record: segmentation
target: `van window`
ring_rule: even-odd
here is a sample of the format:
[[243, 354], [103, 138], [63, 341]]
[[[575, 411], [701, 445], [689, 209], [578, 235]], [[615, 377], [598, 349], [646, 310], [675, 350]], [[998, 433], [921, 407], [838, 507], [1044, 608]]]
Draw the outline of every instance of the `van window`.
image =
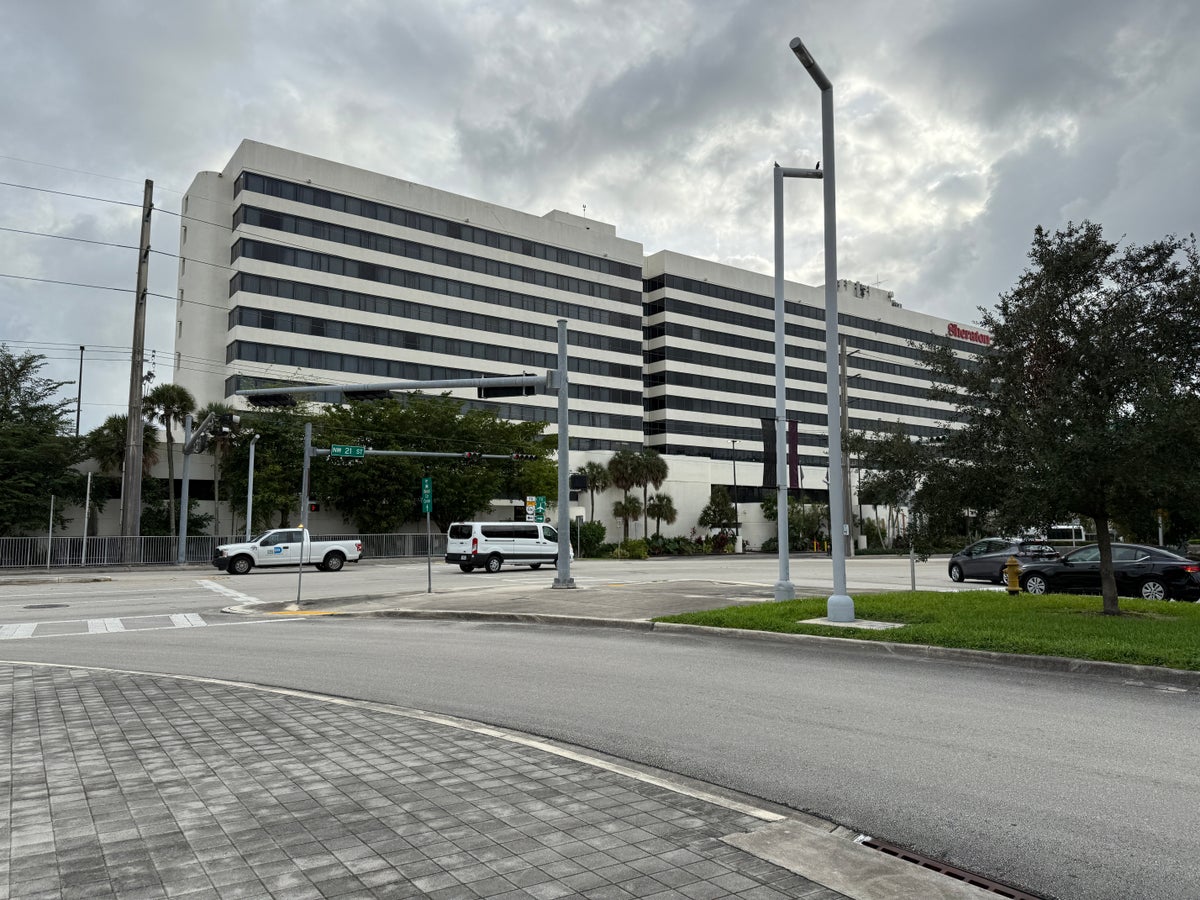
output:
[[489, 524], [480, 525], [480, 530], [483, 536], [492, 539], [512, 539], [514, 536], [513, 526], [500, 524]]
[[448, 533], [448, 538], [456, 540], [463, 540], [470, 539], [472, 535], [472, 526], [468, 524], [455, 523], [450, 526]]
[[558, 536], [557, 532], [553, 527], [547, 526], [543, 526], [543, 535], [546, 541], [557, 542], [558, 540]]

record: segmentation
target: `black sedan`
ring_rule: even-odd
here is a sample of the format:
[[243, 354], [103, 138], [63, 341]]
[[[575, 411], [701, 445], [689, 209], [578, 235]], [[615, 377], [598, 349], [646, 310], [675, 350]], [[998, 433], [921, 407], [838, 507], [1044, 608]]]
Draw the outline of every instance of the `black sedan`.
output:
[[948, 565], [948, 575], [954, 582], [961, 582], [967, 579], [981, 579], [1000, 584], [1004, 582], [1006, 565], [1009, 557], [1016, 556], [1023, 569], [1033, 561], [1059, 557], [1055, 547], [1045, 543], [1004, 538], [986, 538], [970, 545], [952, 556]]
[[[1146, 599], [1200, 601], [1200, 563], [1159, 548], [1142, 545], [1113, 543], [1112, 547], [1113, 567], [1119, 595]], [[1030, 594], [1063, 593], [1086, 593], [1098, 595], [1101, 591], [1100, 568], [1100, 553], [1098, 545], [1088, 545], [1068, 553], [1059, 559], [1028, 564], [1020, 576], [1021, 587]]]

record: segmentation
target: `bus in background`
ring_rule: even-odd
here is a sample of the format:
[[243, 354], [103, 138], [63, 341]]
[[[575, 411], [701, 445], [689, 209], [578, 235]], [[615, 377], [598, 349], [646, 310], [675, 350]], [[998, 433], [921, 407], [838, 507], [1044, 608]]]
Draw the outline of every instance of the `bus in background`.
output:
[[1053, 543], [1069, 543], [1074, 546], [1085, 542], [1085, 534], [1082, 525], [1072, 524], [1074, 525], [1054, 525], [1049, 527], [1046, 532], [1046, 539]]

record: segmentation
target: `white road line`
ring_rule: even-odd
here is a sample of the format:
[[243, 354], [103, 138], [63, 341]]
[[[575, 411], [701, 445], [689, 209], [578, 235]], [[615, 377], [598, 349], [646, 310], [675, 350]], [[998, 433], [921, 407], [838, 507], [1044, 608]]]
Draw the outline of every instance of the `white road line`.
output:
[[[146, 631], [165, 630], [173, 630], [182, 627], [175, 624], [132, 629], [117, 628], [110, 630], [90, 629], [86, 631], [46, 634], [35, 634], [34, 630], [38, 625], [47, 623], [28, 624], [0, 626], [0, 640], [24, 638], [30, 639], [63, 638], [109, 634], [139, 634]], [[208, 627], [225, 627], [247, 625], [273, 624], [277, 622], [289, 622], [308, 621], [310, 617], [304, 616], [282, 616], [275, 618], [246, 621], [202, 623]], [[89, 620], [89, 626], [102, 620]], [[11, 634], [7, 629], [15, 629]]]
[[198, 614], [190, 613], [188, 614], [174, 614], [170, 615], [170, 620], [174, 627], [199, 627], [208, 625]]
[[87, 620], [88, 628], [89, 633], [108, 633], [125, 631], [125, 627], [119, 618], [103, 618], [101, 619], [91, 619]]
[[263, 601], [257, 598], [243, 594], [226, 586], [219, 583], [204, 579], [199, 579], [196, 583], [207, 589], [215, 592], [232, 599], [243, 605], [253, 605], [262, 603]]

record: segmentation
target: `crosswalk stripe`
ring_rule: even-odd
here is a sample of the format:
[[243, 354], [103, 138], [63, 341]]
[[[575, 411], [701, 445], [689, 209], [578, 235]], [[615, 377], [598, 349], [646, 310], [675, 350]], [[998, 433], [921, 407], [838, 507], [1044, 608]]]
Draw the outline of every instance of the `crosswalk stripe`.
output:
[[36, 623], [22, 623], [18, 624], [0, 625], [0, 640], [26, 638], [31, 636], [36, 628]]
[[208, 625], [199, 614], [190, 613], [188, 614], [174, 614], [170, 615], [170, 620], [175, 627], [200, 627]]
[[108, 633], [125, 631], [125, 627], [119, 618], [104, 618], [102, 619], [91, 619], [87, 620], [88, 628], [89, 633]]

